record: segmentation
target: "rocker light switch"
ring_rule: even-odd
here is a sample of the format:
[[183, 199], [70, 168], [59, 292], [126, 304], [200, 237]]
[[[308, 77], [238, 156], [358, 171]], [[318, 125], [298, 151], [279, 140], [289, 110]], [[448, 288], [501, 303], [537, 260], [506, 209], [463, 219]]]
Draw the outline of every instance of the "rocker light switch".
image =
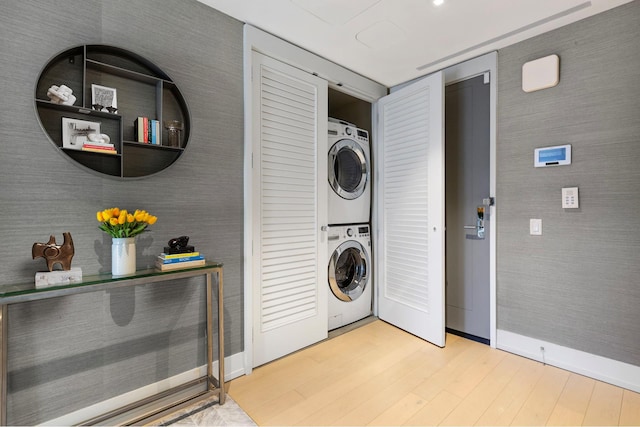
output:
[[570, 188], [562, 188], [562, 208], [579, 208], [578, 187], [572, 187]]
[[540, 219], [530, 219], [530, 235], [542, 235], [542, 220]]

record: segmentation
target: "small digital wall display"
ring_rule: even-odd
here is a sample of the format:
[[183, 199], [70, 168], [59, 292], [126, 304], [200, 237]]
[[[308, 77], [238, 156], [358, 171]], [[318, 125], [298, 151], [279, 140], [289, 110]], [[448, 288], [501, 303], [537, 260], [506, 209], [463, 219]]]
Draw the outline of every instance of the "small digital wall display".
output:
[[571, 145], [561, 145], [563, 146], [558, 146], [538, 148], [534, 150], [534, 167], [541, 167], [565, 165], [571, 164]]

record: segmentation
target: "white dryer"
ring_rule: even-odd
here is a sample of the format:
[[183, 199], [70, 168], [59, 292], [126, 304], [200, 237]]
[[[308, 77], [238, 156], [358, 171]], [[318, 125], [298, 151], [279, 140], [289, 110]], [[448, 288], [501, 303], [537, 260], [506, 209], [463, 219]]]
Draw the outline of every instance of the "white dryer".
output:
[[328, 191], [328, 225], [368, 223], [370, 219], [371, 187], [370, 145], [368, 132], [349, 123], [335, 119], [329, 117], [328, 128], [328, 179], [330, 187]]
[[328, 228], [329, 263], [328, 268], [328, 331], [354, 322], [369, 316], [372, 312], [371, 257], [371, 245], [370, 228], [368, 224], [355, 224], [357, 225], [334, 226]]

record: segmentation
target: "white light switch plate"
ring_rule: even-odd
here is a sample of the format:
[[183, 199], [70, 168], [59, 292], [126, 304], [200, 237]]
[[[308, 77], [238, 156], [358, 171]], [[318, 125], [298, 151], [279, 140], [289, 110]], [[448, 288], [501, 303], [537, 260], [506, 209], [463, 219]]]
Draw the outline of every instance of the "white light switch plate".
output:
[[530, 219], [530, 235], [542, 235], [542, 220], [540, 219]]
[[579, 204], [578, 187], [573, 187], [569, 188], [562, 188], [562, 208], [579, 208]]

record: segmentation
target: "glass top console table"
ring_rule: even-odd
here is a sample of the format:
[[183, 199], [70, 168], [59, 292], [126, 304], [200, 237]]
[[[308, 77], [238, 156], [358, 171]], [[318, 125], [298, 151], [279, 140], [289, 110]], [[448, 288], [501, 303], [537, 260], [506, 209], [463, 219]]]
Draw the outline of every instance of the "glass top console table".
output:
[[[129, 276], [114, 276], [109, 273], [89, 276], [84, 276], [81, 282], [36, 289], [34, 283], [0, 285], [0, 425], [7, 425], [7, 400], [8, 334], [9, 330], [8, 319], [8, 305], [18, 303], [60, 297], [82, 293], [94, 292], [122, 287], [141, 285], [205, 275], [206, 281], [206, 351], [207, 375], [130, 404], [118, 409], [82, 422], [83, 425], [104, 424], [107, 420], [128, 418], [121, 424], [138, 424], [142, 421], [148, 422], [200, 400], [215, 396], [219, 398], [219, 405], [225, 402], [224, 381], [224, 331], [223, 284], [223, 264], [209, 261], [204, 266], [168, 271], [160, 271], [155, 269], [139, 270]], [[218, 379], [213, 375], [213, 288], [212, 277], [213, 273], [217, 275], [218, 323]], [[205, 383], [201, 390], [196, 386]], [[192, 393], [185, 392], [194, 389], [198, 389]]]

